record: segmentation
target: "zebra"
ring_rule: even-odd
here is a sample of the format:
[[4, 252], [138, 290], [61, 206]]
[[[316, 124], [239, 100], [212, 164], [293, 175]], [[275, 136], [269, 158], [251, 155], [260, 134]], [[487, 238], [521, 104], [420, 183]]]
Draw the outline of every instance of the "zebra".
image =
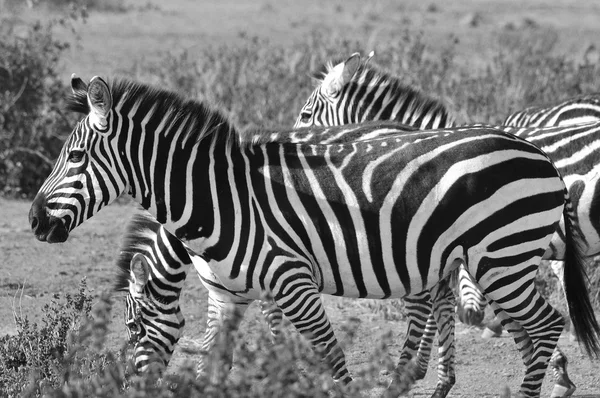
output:
[[[453, 328], [445, 326], [454, 319], [451, 315], [454, 307], [452, 293], [442, 281], [433, 291], [433, 304], [427, 291], [415, 296], [407, 296], [405, 300], [408, 313], [408, 328], [407, 337], [400, 358], [399, 369], [404, 369], [419, 347], [417, 358], [428, 357], [432, 342], [433, 336], [423, 336], [427, 341], [421, 343], [413, 338], [422, 334], [427, 321], [437, 319], [440, 329], [440, 336], [452, 336], [452, 338], [440, 339], [440, 367], [443, 371], [435, 391], [441, 396], [446, 396], [454, 382], [454, 369], [447, 369], [451, 364], [454, 352], [453, 345], [444, 343], [453, 341]], [[130, 262], [134, 253], [141, 252], [145, 257], [144, 262], [153, 265], [152, 269], [184, 269], [190, 261], [189, 256], [195, 256], [189, 250], [177, 249], [177, 245], [185, 245], [174, 238], [168, 239], [159, 237], [170, 234], [156, 222], [152, 223], [147, 219], [133, 219], [128, 228], [128, 233], [118, 263], [118, 268], [126, 271], [122, 275], [129, 275], [129, 271], [133, 266]], [[129, 333], [131, 341], [137, 343], [134, 358], [136, 365], [141, 371], [145, 371], [151, 358], [170, 358], [175, 343], [178, 339], [180, 331], [171, 334], [168, 344], [157, 345], [133, 338], [143, 326], [147, 330], [161, 325], [153, 319], [147, 320], [140, 314], [136, 314], [133, 308], [142, 307], [145, 303], [135, 304], [132, 300], [140, 300], [139, 296], [132, 293], [125, 302], [128, 309], [125, 323]], [[307, 129], [285, 133], [271, 133], [271, 138], [280, 141], [301, 142], [305, 143], [316, 142], [335, 143], [364, 138], [350, 127], [341, 134], [330, 134], [329, 129], [321, 129], [317, 135], [312, 129]], [[283, 314], [276, 306], [260, 301], [260, 305], [273, 337], [277, 337]], [[378, 128], [370, 132], [370, 136], [385, 136], [392, 127], [397, 130], [398, 124], [382, 123], [370, 123]], [[423, 378], [427, 369], [427, 361], [415, 361], [409, 363], [415, 366], [414, 375], [419, 379]], [[205, 343], [213, 340], [218, 333], [219, 328], [207, 328]], [[122, 279], [117, 290], [133, 291]], [[148, 345], [157, 352], [147, 349], [137, 352], [138, 347]], [[154, 331], [153, 335], [160, 335], [169, 332], [165, 331]], [[170, 272], [163, 273], [162, 279], [169, 279]], [[187, 253], [185, 257], [172, 255], [172, 253]], [[415, 131], [409, 126], [402, 126], [405, 131]], [[160, 316], [160, 312], [152, 311], [152, 317]], [[162, 259], [162, 264], [156, 264], [156, 259]], [[216, 313], [215, 309], [209, 308], [209, 313]], [[162, 365], [167, 366], [169, 361], [163, 361]], [[154, 306], [160, 310], [160, 302]], [[245, 138], [252, 140], [252, 134]], [[435, 330], [436, 324], [434, 320], [433, 326]], [[166, 313], [167, 318], [172, 314]], [[169, 348], [164, 351], [163, 346]], [[147, 339], [147, 333], [143, 336]], [[434, 314], [428, 318], [430, 313]]]
[[[138, 371], [145, 372], [152, 368], [161, 372], [167, 367], [176, 345], [182, 334], [185, 322], [179, 302], [181, 292], [194, 257], [196, 264], [202, 264], [202, 259], [184, 243], [168, 231], [147, 212], [134, 215], [128, 224], [119, 255], [115, 263], [117, 270], [113, 287], [114, 292], [126, 292], [124, 320], [130, 343], [134, 344], [134, 364]], [[211, 345], [221, 326], [219, 307], [209, 288], [208, 313], [208, 326], [202, 347], [207, 347]], [[281, 319], [265, 301], [261, 301], [261, 311], [266, 319], [271, 333], [275, 337], [279, 336]]]
[[568, 126], [576, 124], [582, 124], [599, 121], [600, 119], [600, 93], [593, 93], [571, 98], [555, 104], [540, 106], [529, 107], [523, 110], [512, 113], [505, 120], [503, 124], [507, 126], [520, 127], [539, 127]]
[[[536, 146], [515, 136], [485, 127], [474, 127], [412, 132], [338, 144], [305, 144], [272, 142], [269, 135], [247, 142], [227, 118], [207, 105], [151, 86], [117, 78], [109, 83], [96, 76], [87, 84], [72, 77], [71, 109], [86, 114], [67, 139], [54, 167], [33, 201], [28, 218], [36, 239], [50, 243], [65, 242], [72, 230], [126, 192], [179, 239], [185, 240], [204, 260], [196, 269], [217, 298], [238, 317], [244, 314], [240, 304], [259, 299], [268, 291], [291, 324], [319, 350], [331, 367], [335, 382], [347, 383], [353, 380], [321, 301], [321, 293], [358, 298], [396, 298], [430, 289], [463, 262], [492, 300], [491, 305], [515, 335], [526, 369], [520, 391], [524, 396], [539, 396], [546, 365], [565, 323], [560, 315], [536, 290], [532, 279], [562, 217], [566, 242], [565, 258], [574, 266], [565, 268], [566, 295], [575, 328], [589, 355], [600, 355], [599, 327], [590, 305], [570, 198], [562, 178], [548, 157]], [[367, 126], [360, 136], [365, 137], [374, 127]]]
[[[125, 309], [125, 324], [130, 343], [134, 343], [134, 363], [139, 372], [147, 372], [152, 366], [159, 371], [163, 371], [167, 367], [177, 342], [181, 336], [185, 321], [179, 305], [180, 293], [191, 264], [202, 265], [204, 261], [184, 243], [171, 234], [148, 213], [144, 212], [134, 216], [128, 224], [116, 265], [118, 271], [115, 275], [114, 292], [126, 292]], [[209, 288], [208, 313], [208, 325], [202, 345], [202, 351], [208, 352], [217, 337], [221, 334], [224, 322], [219, 316], [222, 313]], [[274, 339], [280, 335], [281, 311], [270, 301], [260, 300], [260, 307]], [[232, 366], [232, 345], [226, 345], [229, 350], [222, 358]], [[204, 362], [200, 362], [200, 374], [208, 373]], [[415, 371], [419, 369], [417, 364], [410, 363]], [[407, 307], [412, 302], [407, 301]]]
[[[329, 126], [347, 120], [353, 121], [380, 120], [388, 117], [400, 122], [404, 122], [429, 123], [426, 127], [441, 126], [430, 122], [444, 120], [451, 126], [454, 120], [442, 104], [424, 96], [415, 89], [402, 85], [399, 79], [374, 67], [367, 67], [367, 63], [360, 65], [360, 55], [355, 53], [344, 62], [335, 65], [329, 61], [319, 76], [320, 82], [303, 106], [296, 121], [296, 127], [315, 125]], [[588, 124], [574, 130], [566, 128], [547, 131], [537, 128], [518, 129], [513, 127], [499, 126], [491, 126], [536, 142], [544, 135], [555, 138], [545, 138], [555, 143], [559, 138], [562, 142], [561, 149], [564, 153], [564, 144], [569, 143], [571, 151], [577, 152], [584, 149], [589, 142], [585, 137], [593, 137], [598, 129], [598, 124]], [[480, 325], [483, 318], [486, 300], [467, 272], [461, 267], [459, 275], [460, 298], [457, 312], [461, 321], [473, 325]], [[567, 116], [573, 117], [582, 115], [593, 116], [592, 95], [576, 100], [567, 101], [563, 111], [557, 107], [552, 108], [553, 120], [564, 125], [568, 124]], [[556, 393], [561, 394], [568, 387], [565, 394], [572, 393], [575, 387], [562, 365], [567, 363], [566, 357], [558, 350], [552, 358], [552, 366], [556, 376]], [[579, 219], [590, 219], [588, 210], [577, 205]], [[583, 231], [588, 241], [597, 241], [598, 233], [594, 231], [590, 233]], [[589, 170], [578, 169], [577, 173], [581, 172], [588, 175], [590, 179], [595, 178], [596, 173]], [[432, 334], [435, 326], [431, 321], [425, 330], [426, 334]], [[568, 138], [573, 133], [579, 140], [579, 144], [573, 145]], [[560, 159], [564, 154], [553, 157], [558, 148], [549, 149], [551, 158]], [[581, 192], [571, 191], [578, 205], [580, 202]], [[592, 255], [596, 253], [595, 249], [585, 254]], [[426, 363], [428, 359], [419, 358], [421, 363]], [[566, 183], [572, 188], [570, 176]], [[575, 109], [575, 104], [581, 104], [581, 108]], [[402, 110], [410, 110], [409, 115], [405, 114]], [[562, 271], [557, 272], [562, 281]], [[553, 270], [557, 268], [553, 261]], [[591, 197], [586, 202], [591, 204]], [[588, 196], [594, 191], [590, 189]], [[559, 253], [553, 257], [561, 257]], [[496, 322], [497, 327], [502, 327]]]

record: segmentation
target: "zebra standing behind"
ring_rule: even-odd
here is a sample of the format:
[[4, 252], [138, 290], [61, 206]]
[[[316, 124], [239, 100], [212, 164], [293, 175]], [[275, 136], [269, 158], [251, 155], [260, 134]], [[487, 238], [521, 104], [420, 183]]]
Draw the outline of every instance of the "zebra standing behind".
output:
[[565, 323], [559, 313], [538, 293], [533, 282], [540, 261], [564, 215], [567, 260], [573, 265], [565, 268], [566, 295], [576, 330], [589, 354], [600, 354], [599, 327], [590, 306], [568, 193], [559, 173], [543, 152], [523, 139], [488, 128], [463, 128], [398, 134], [376, 139], [339, 144], [302, 144], [271, 142], [243, 142], [234, 126], [219, 111], [169, 92], [125, 80], [114, 80], [111, 85], [96, 76], [86, 88], [81, 80], [72, 79], [74, 92], [72, 108], [86, 113], [66, 141], [57, 162], [32, 203], [29, 220], [36, 239], [53, 243], [66, 241], [71, 231], [126, 191], [180, 239], [190, 240], [195, 251], [208, 261], [199, 266], [203, 280], [223, 303], [248, 303], [270, 293], [287, 318], [315, 347], [320, 347], [338, 382], [351, 382], [343, 354], [321, 302], [320, 293], [359, 298], [396, 298], [430, 289], [462, 262], [486, 291], [496, 309], [517, 336], [526, 371], [520, 390], [524, 396], [539, 396], [547, 364]]
[[[440, 120], [452, 125], [453, 119], [442, 104], [424, 96], [416, 90], [401, 83], [399, 79], [373, 67], [367, 67], [368, 60], [361, 66], [359, 54], [354, 54], [346, 60], [336, 65], [328, 63], [318, 77], [319, 83], [303, 107], [297, 119], [296, 126], [323, 125], [327, 126], [345, 122], [390, 119], [402, 122], [414, 122], [417, 126], [440, 127]], [[503, 126], [493, 126], [510, 133], [521, 136], [533, 142], [547, 145], [542, 148], [562, 166], [561, 158], [581, 158], [580, 152], [590, 152], [589, 148], [595, 148], [593, 141], [598, 134], [598, 123], [573, 128], [547, 129], [530, 127], [521, 129]], [[530, 110], [528, 116], [539, 123], [552, 121], [563, 125], [598, 118], [598, 96], [591, 95], [568, 101], [548, 109], [539, 109], [540, 115]], [[457, 313], [464, 323], [479, 325], [483, 318], [486, 301], [468, 273], [461, 267], [459, 275], [460, 296]], [[590, 220], [589, 210], [592, 203], [594, 188], [585, 193], [573, 188], [582, 181], [590, 180], [589, 187], [596, 187], [599, 173], [589, 169], [583, 162], [577, 160], [565, 162], [577, 164], [575, 169], [561, 168], [562, 173], [589, 175], [589, 177], [567, 176], [566, 182], [571, 188], [579, 220]], [[576, 389], [570, 380], [566, 371], [566, 357], [557, 349], [552, 361], [556, 384], [553, 396], [567, 396]], [[600, 252], [600, 247], [592, 242], [599, 242], [597, 228], [583, 228], [583, 235], [588, 245], [587, 256]], [[434, 330], [431, 320], [427, 323], [426, 334]], [[564, 263], [553, 261], [554, 271]], [[444, 368], [439, 366], [440, 379], [444, 378]], [[561, 258], [563, 254], [553, 253], [550, 258]], [[428, 358], [419, 358], [419, 363], [426, 363]], [[552, 250], [561, 251], [562, 244]], [[562, 271], [557, 272], [562, 281]], [[586, 221], [584, 225], [593, 225]]]
[[523, 110], [512, 113], [505, 120], [503, 124], [507, 126], [520, 127], [542, 127], [565, 126], [595, 122], [600, 120], [600, 93], [583, 95], [553, 104], [539, 106], [529, 107]]

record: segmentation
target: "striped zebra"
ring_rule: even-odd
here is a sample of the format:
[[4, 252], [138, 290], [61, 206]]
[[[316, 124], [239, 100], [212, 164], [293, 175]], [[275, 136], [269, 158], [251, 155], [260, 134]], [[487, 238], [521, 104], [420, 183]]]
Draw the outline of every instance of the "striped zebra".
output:
[[[134, 351], [134, 362], [137, 369], [142, 372], [147, 371], [151, 366], [160, 371], [168, 365], [176, 344], [182, 334], [185, 323], [179, 304], [180, 293], [191, 264], [204, 267], [204, 261], [184, 243], [171, 234], [149, 214], [145, 212], [134, 216], [128, 225], [116, 264], [118, 271], [114, 285], [114, 291], [127, 293], [125, 303], [125, 323], [130, 342], [135, 344]], [[225, 311], [213, 295], [212, 290], [208, 288], [208, 325], [202, 345], [201, 350], [208, 353], [218, 337], [222, 334], [225, 318], [230, 322], [241, 320], [232, 316], [233, 310]], [[270, 302], [261, 299], [261, 311], [266, 320], [272, 334], [276, 338], [280, 333], [281, 311]], [[224, 346], [231, 350], [220, 357], [232, 365], [233, 344]], [[199, 361], [199, 374], [210, 374], [210, 370], [203, 361]], [[419, 369], [417, 364], [411, 363], [415, 371]], [[407, 308], [412, 302], [407, 301]]]
[[[319, 77], [321, 81], [304, 105], [297, 119], [296, 127], [316, 125], [334, 125], [342, 120], [379, 120], [390, 117], [399, 122], [417, 122], [417, 128], [419, 123], [443, 120], [452, 123], [453, 119], [441, 103], [432, 104], [432, 99], [424, 97], [421, 93], [400, 83], [399, 79], [374, 67], [367, 67], [366, 63], [361, 66], [359, 54], [353, 54], [348, 60], [336, 65], [328, 63]], [[561, 165], [561, 159], [569, 158], [568, 164], [577, 163], [583, 152], [588, 152], [595, 147], [593, 137], [597, 136], [598, 124], [588, 124], [574, 129], [568, 128], [549, 130], [534, 128], [517, 129], [513, 127], [495, 126], [507, 132], [521, 136], [536, 143], [548, 140], [550, 146], [542, 148]], [[577, 213], [579, 220], [591, 220], [589, 212], [597, 179], [597, 172], [582, 164], [575, 170], [560, 169], [562, 173], [579, 174], [573, 181], [570, 175], [566, 181], [576, 202]], [[479, 325], [483, 318], [486, 301], [468, 273], [462, 268], [459, 276], [460, 296], [458, 307], [459, 319], [465, 323]], [[556, 378], [556, 394], [574, 392], [574, 384], [569, 380], [566, 370], [560, 367], [568, 361], [558, 349], [552, 363], [555, 374], [561, 376]], [[575, 110], [576, 101], [570, 101], [561, 114], [555, 106], [553, 120], [568, 124], [567, 115], [573, 117], [592, 114], [590, 106]], [[586, 199], [571, 183], [582, 178], [592, 181]], [[599, 234], [596, 230], [587, 231], [583, 230], [583, 234], [587, 242], [597, 242]], [[588, 247], [587, 255], [595, 255], [600, 248]], [[431, 334], [435, 326], [431, 322], [426, 329], [426, 334]], [[553, 262], [553, 269], [561, 269], [562, 263]], [[578, 103], [589, 105], [591, 97]], [[403, 109], [411, 109], [410, 117], [403, 113]], [[556, 253], [549, 258], [561, 258], [562, 254]], [[562, 281], [562, 271], [558, 271], [559, 277]], [[586, 221], [586, 226], [593, 223]], [[420, 358], [422, 363], [428, 361]], [[575, 139], [568, 138], [571, 134]], [[561, 153], [554, 156], [557, 151]]]
[[[66, 241], [71, 231], [126, 191], [179, 239], [190, 240], [190, 245], [205, 261], [196, 268], [220, 303], [236, 306], [236, 316], [244, 312], [239, 303], [248, 303], [269, 292], [288, 319], [320, 351], [333, 370], [334, 380], [345, 383], [351, 381], [344, 357], [322, 305], [321, 293], [358, 298], [398, 298], [430, 289], [462, 263], [486, 291], [499, 315], [513, 328], [527, 370], [520, 390], [524, 396], [539, 396], [545, 369], [564, 325], [563, 319], [534, 288], [534, 275], [562, 217], [567, 245], [565, 257], [573, 265], [565, 268], [566, 295], [576, 331], [589, 354], [600, 355], [599, 328], [589, 301], [568, 192], [558, 171], [543, 152], [523, 139], [488, 128], [461, 128], [396, 134], [381, 138], [337, 144], [280, 143], [265, 135], [262, 140], [246, 141], [226, 117], [206, 105], [163, 90], [125, 80], [113, 80], [110, 85], [96, 76], [87, 86], [79, 79], [72, 79], [71, 108], [85, 114], [66, 141], [53, 170], [36, 195], [28, 217], [36, 239], [53, 243]], [[363, 138], [375, 128], [369, 125], [360, 133]]]
[[600, 121], [600, 93], [578, 96], [558, 103], [550, 105], [529, 107], [523, 110], [512, 113], [505, 120], [503, 124], [508, 126], [519, 127], [540, 127], [567, 126], [577, 124], [582, 124]]
[[[436, 320], [440, 326], [440, 368], [444, 369], [436, 390], [439, 396], [445, 396], [454, 383], [454, 370], [451, 366], [455, 347], [449, 343], [453, 341], [454, 328], [446, 325], [453, 321], [454, 297], [444, 281], [431, 290], [434, 298], [426, 291], [416, 295], [405, 297], [405, 307], [408, 313], [408, 326], [407, 337], [400, 358], [398, 368], [404, 370], [412, 357], [421, 359], [410, 362], [410, 366], [415, 366], [414, 374], [417, 379], [423, 378], [427, 369], [427, 361], [421, 358], [429, 358], [433, 337], [425, 335], [420, 341], [416, 336], [424, 335], [424, 329], [430, 317], [433, 322], [433, 331], [435, 335]], [[195, 255], [189, 251], [174, 246], [186, 246], [175, 238], [165, 239], [160, 236], [171, 235], [156, 222], [152, 223], [147, 219], [138, 220], [134, 219], [128, 227], [128, 233], [118, 263], [119, 269], [129, 270], [131, 259], [136, 252], [143, 254], [148, 264], [153, 264], [155, 269], [184, 269], [191, 260], [186, 257]], [[269, 133], [271, 139], [280, 142], [294, 142], [311, 143], [316, 142], [339, 143], [363, 138], [358, 129], [346, 128], [341, 135], [338, 128], [334, 134], [328, 129], [319, 129], [317, 135], [313, 129], [308, 129], [285, 132]], [[130, 339], [136, 343], [135, 362], [140, 370], [145, 371], [151, 358], [170, 358], [174, 343], [178, 340], [180, 332], [171, 334], [170, 343], [165, 345], [169, 350], [161, 350], [161, 345], [154, 344], [138, 339]], [[277, 336], [283, 313], [276, 306], [260, 301], [262, 311], [274, 337]], [[159, 322], [138, 317], [139, 321], [134, 323], [136, 305], [131, 302], [133, 295], [127, 300], [126, 325], [145, 325], [146, 329], [161, 326]], [[370, 130], [370, 136], [384, 136], [390, 133], [390, 128], [397, 132], [398, 124], [383, 123], [370, 123], [376, 130]], [[208, 348], [221, 330], [216, 327], [209, 327], [203, 345]], [[154, 265], [156, 260], [148, 260], [148, 252], [154, 253], [152, 259], [161, 259], [162, 265]], [[120, 279], [117, 290], [127, 290], [128, 285]], [[264, 132], [259, 132], [256, 137], [249, 135], [244, 138], [250, 141], [261, 136]], [[149, 349], [140, 350], [145, 344], [158, 351], [154, 353]], [[172, 255], [172, 253], [187, 253], [185, 257]], [[408, 126], [403, 126], [404, 131], [415, 131]], [[162, 332], [155, 331], [154, 335], [170, 332], [166, 330]], [[166, 272], [162, 279], [168, 279], [170, 273]], [[132, 332], [128, 326], [130, 337], [138, 335]], [[218, 313], [214, 309], [209, 308], [209, 313]], [[159, 314], [153, 312], [153, 316], [161, 316]], [[136, 307], [144, 306], [143, 302]], [[166, 251], [163, 256], [160, 251]], [[209, 322], [212, 326], [217, 323]], [[153, 243], [160, 240], [160, 244]], [[122, 274], [129, 275], [129, 271]], [[135, 326], [135, 330], [141, 329]]]
[[[360, 54], [354, 53], [344, 62], [336, 64], [329, 62], [313, 77], [321, 80], [321, 84], [313, 92], [304, 105], [295, 123], [295, 127], [322, 126], [337, 126], [376, 120], [395, 121], [413, 129], [431, 129], [453, 127], [454, 118], [440, 101], [424, 96], [423, 93], [376, 69], [367, 67], [373, 52], [362, 65]], [[418, 348], [411, 342], [410, 356], [416, 355], [417, 377], [422, 379], [426, 373], [436, 328], [440, 332], [439, 343], [438, 385], [435, 390], [440, 392], [440, 396], [445, 396], [455, 382], [454, 361], [454, 318], [447, 309], [454, 307], [454, 296], [445, 282], [437, 294], [439, 300], [433, 309], [439, 310], [440, 314], [419, 303], [411, 303], [410, 309], [430, 312], [427, 318], [420, 313], [420, 317], [413, 319], [414, 327], [419, 329], [413, 336], [422, 336]], [[472, 295], [460, 295], [459, 307], [479, 309], [485, 308], [487, 302], [479, 290], [475, 288]], [[464, 281], [466, 272], [461, 265], [459, 278]], [[440, 328], [434, 319], [440, 315]], [[479, 316], [479, 312], [473, 311], [474, 317]], [[408, 333], [407, 338], [413, 337]]]
[[[126, 292], [125, 309], [125, 324], [129, 337], [129, 341], [134, 344], [134, 362], [137, 370], [143, 372], [154, 366], [156, 370], [161, 371], [168, 365], [176, 344], [182, 334], [185, 322], [179, 303], [181, 291], [191, 265], [203, 264], [203, 260], [184, 243], [169, 232], [149, 214], [144, 212], [133, 217], [128, 225], [116, 264], [118, 270], [113, 289], [118, 292]], [[223, 323], [223, 317], [231, 316], [231, 312], [223, 311], [219, 301], [209, 288], [208, 307], [208, 326], [202, 348], [207, 351], [218, 335]], [[274, 337], [279, 334], [281, 319], [265, 301], [261, 301], [261, 310]]]

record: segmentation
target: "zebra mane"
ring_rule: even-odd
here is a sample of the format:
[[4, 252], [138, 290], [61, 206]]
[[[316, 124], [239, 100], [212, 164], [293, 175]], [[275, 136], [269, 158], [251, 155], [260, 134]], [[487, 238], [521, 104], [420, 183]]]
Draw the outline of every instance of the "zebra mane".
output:
[[151, 252], [150, 248], [154, 243], [154, 238], [160, 225], [149, 213], [143, 213], [135, 214], [129, 223], [121, 244], [119, 254], [115, 263], [116, 267], [115, 279], [113, 285], [113, 291], [127, 291], [130, 281], [130, 272], [131, 260], [136, 253], [142, 253], [151, 256]]
[[[115, 78], [108, 81], [110, 91], [112, 95], [113, 105], [113, 112], [118, 106], [120, 114], [127, 114], [130, 109], [137, 106], [137, 113], [144, 115], [151, 111], [169, 118], [166, 125], [179, 125], [187, 135], [186, 139], [191, 138], [197, 142], [218, 132], [218, 138], [234, 142], [240, 142], [239, 134], [228, 117], [219, 110], [203, 102], [185, 97], [175, 92], [130, 80], [125, 78]], [[87, 100], [87, 92], [79, 90], [67, 97], [67, 109], [80, 113], [88, 114], [90, 110]]]
[[[417, 88], [409, 85], [402, 82], [401, 79], [390, 72], [382, 69], [367, 59], [359, 65], [359, 66], [351, 81], [359, 85], [378, 84], [384, 83], [388, 85], [393, 93], [400, 99], [408, 103], [412, 103], [412, 108], [418, 110], [418, 114], [424, 111], [439, 113], [445, 115], [447, 119], [454, 123], [454, 118], [450, 113], [442, 101], [429, 96]], [[333, 59], [324, 64], [323, 66], [312, 73], [313, 78], [317, 79], [317, 84], [322, 84], [326, 75], [332, 71], [334, 67], [345, 60]]]

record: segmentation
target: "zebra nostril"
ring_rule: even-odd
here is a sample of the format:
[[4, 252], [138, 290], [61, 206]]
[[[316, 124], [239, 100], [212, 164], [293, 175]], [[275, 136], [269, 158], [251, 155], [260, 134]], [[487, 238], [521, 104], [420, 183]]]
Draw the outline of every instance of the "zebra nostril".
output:
[[33, 231], [36, 231], [38, 227], [39, 223], [39, 220], [37, 216], [33, 216], [31, 222], [31, 227]]

